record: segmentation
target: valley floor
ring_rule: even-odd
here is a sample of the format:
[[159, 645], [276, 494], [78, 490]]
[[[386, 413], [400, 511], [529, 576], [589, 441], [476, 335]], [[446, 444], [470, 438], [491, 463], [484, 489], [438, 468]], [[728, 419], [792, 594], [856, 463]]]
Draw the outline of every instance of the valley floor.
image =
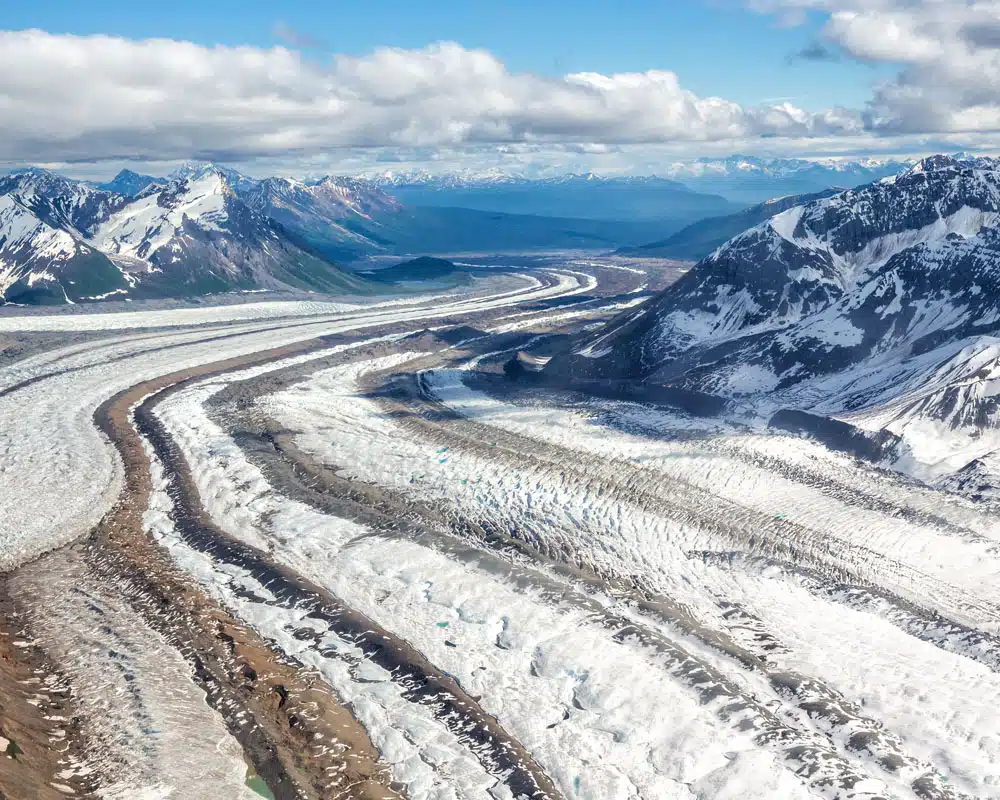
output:
[[[636, 304], [670, 277], [631, 263], [566, 258], [448, 295], [395, 305], [305, 308], [180, 321], [165, 310], [126, 331], [91, 320], [0, 367], [0, 569], [6, 570], [0, 589], [0, 789], [6, 796], [140, 798], [637, 798], [1000, 798], [1000, 526], [985, 508], [742, 419], [696, 419], [670, 410], [524, 386], [503, 378], [501, 365], [519, 350], [539, 349]], [[66, 323], [34, 323], [46, 336]]]

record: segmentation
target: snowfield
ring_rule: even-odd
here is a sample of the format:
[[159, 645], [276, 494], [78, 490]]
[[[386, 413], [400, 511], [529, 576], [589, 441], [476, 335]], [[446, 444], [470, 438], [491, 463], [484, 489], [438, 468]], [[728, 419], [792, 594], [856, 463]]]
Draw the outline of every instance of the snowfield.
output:
[[341, 313], [360, 309], [357, 305], [341, 303], [298, 301], [278, 301], [197, 308], [182, 308], [158, 311], [143, 311], [114, 313], [10, 316], [0, 318], [0, 331], [64, 331], [71, 332], [125, 330], [141, 328], [175, 327], [204, 324]]
[[[365, 328], [420, 330], [440, 319], [461, 319], [560, 296], [586, 286], [573, 274], [556, 270], [487, 282], [462, 295], [402, 299], [372, 306], [318, 303], [264, 304], [118, 315], [8, 317], [4, 321], [10, 331], [108, 330], [101, 340], [68, 344], [8, 363], [0, 371], [0, 415], [11, 423], [0, 427], [0, 467], [5, 489], [0, 496], [0, 567], [8, 571], [78, 538], [96, 525], [118, 498], [122, 485], [122, 465], [112, 446], [94, 426], [94, 412], [107, 398], [144, 380], [243, 355]], [[79, 711], [93, 740], [85, 770], [104, 775], [100, 795], [108, 798], [253, 797], [243, 785], [251, 774], [238, 747], [192, 681], [192, 664], [136, 617], [119, 587], [93, 584], [86, 567], [62, 558], [62, 551], [18, 571], [11, 585], [26, 603], [40, 604], [30, 619], [38, 640], [80, 697]], [[315, 652], [302, 654], [302, 663], [316, 667], [350, 705], [401, 782], [428, 796], [504, 796], [503, 775], [487, 773], [475, 752], [427, 712], [400, 697], [400, 687], [379, 677], [363, 658], [349, 659], [350, 642], [335, 643], [329, 636], [321, 659]], [[302, 612], [262, 628], [284, 651], [296, 657]], [[178, 554], [178, 563], [196, 575], [209, 567]], [[261, 615], [252, 602], [235, 610], [256, 621]], [[155, 494], [149, 526], [155, 532]], [[245, 585], [237, 600], [247, 602]]]
[[[469, 564], [456, 564], [443, 554], [409, 542], [366, 536], [366, 531], [278, 496], [228, 437], [205, 413], [204, 403], [222, 384], [212, 382], [164, 401], [158, 414], [196, 467], [200, 492], [214, 518], [232, 533], [267, 550], [412, 643], [484, 699], [487, 709], [533, 751], [568, 796], [587, 798], [688, 798], [693, 784], [709, 786], [735, 797], [810, 796], [792, 776], [781, 771], [763, 782], [757, 768], [771, 763], [774, 757], [754, 752], [750, 736], [712, 722], [693, 693], [654, 676], [665, 669], [654, 655], [623, 641], [615, 644], [585, 609], [550, 606]], [[378, 413], [335, 430], [340, 448], [368, 440], [372, 459], [384, 459], [388, 469], [411, 475], [398, 449], [386, 450], [382, 443], [396, 432], [378, 424]], [[329, 375], [340, 386], [359, 370], [403, 365], [417, 354], [402, 353], [375, 364], [364, 363]], [[370, 403], [348, 393], [336, 404], [327, 389], [322, 401], [330, 414], [331, 407], [365, 409]], [[426, 447], [412, 455], [422, 470], [427, 461]], [[634, 685], [644, 685], [644, 703], [634, 703]], [[409, 785], [411, 798], [437, 797]], [[270, 624], [271, 614], [262, 608], [258, 625]], [[485, 793], [468, 790], [459, 797], [488, 797]], [[250, 377], [252, 371], [231, 375], [232, 380]], [[349, 441], [342, 438], [347, 427], [354, 430]]]

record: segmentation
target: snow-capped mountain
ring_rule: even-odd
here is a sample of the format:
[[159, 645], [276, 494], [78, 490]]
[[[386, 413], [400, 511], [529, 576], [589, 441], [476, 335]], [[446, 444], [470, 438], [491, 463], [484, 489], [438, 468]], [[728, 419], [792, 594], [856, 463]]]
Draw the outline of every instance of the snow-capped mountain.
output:
[[[608, 363], [625, 374], [656, 380], [661, 373], [673, 377], [688, 364], [686, 354], [697, 348], [717, 348], [747, 337], [782, 331], [783, 341], [803, 326], [826, 326], [830, 336], [850, 337], [845, 326], [836, 326], [829, 320], [863, 309], [878, 313], [879, 323], [866, 319], [865, 329], [886, 327], [886, 335], [902, 336], [899, 316], [890, 317], [883, 307], [912, 302], [931, 288], [924, 279], [914, 283], [920, 268], [943, 261], [976, 261], [969, 251], [992, 247], [992, 230], [1000, 210], [1000, 173], [995, 162], [958, 162], [944, 156], [925, 160], [901, 175], [788, 209], [733, 238], [696, 265], [683, 278], [637, 312], [627, 327], [612, 338], [633, 350], [625, 360], [621, 351]], [[789, 379], [799, 380], [821, 370], [828, 359], [807, 369], [802, 363]], [[942, 269], [936, 281], [951, 280], [952, 272]], [[910, 283], [896, 285], [895, 279], [905, 276]], [[874, 298], [886, 298], [870, 309]]]
[[[244, 288], [292, 288], [337, 291], [358, 288], [364, 282], [335, 264], [389, 252], [401, 257], [458, 252], [581, 247], [606, 249], [647, 241], [662, 231], [662, 222], [624, 217], [624, 221], [586, 218], [566, 219], [531, 213], [517, 203], [516, 213], [503, 213], [445, 205], [413, 208], [366, 180], [338, 176], [305, 181], [284, 178], [253, 179], [225, 166], [185, 163], [167, 179], [122, 172], [104, 188], [34, 169], [0, 178], [0, 196], [9, 196], [14, 202], [7, 210], [9, 231], [0, 230], [0, 248], [4, 248], [0, 300], [7, 302], [74, 302], [113, 294], [127, 296], [194, 294]], [[84, 258], [101, 263], [93, 281], [67, 277], [68, 262], [84, 264]], [[39, 254], [50, 252], [53, 231], [65, 233], [73, 242], [52, 266]], [[21, 209], [29, 212], [36, 237], [26, 241]], [[681, 187], [686, 207], [696, 208], [699, 196]], [[720, 198], [709, 198], [710, 203], [727, 205]]]
[[502, 187], [515, 185], [554, 186], [570, 184], [607, 184], [630, 185], [655, 184], [678, 186], [678, 182], [669, 177], [653, 175], [604, 175], [592, 172], [578, 173], [569, 172], [550, 175], [532, 175], [525, 172], [509, 171], [493, 168], [481, 171], [471, 170], [442, 173], [432, 173], [425, 170], [410, 170], [398, 171], [390, 170], [364, 172], [358, 177], [376, 186], [389, 188], [422, 186], [430, 189], [443, 190], [459, 188], [473, 188]]
[[[836, 186], [853, 187], [904, 171], [916, 162], [910, 159], [846, 158], [813, 159], [773, 158], [736, 154], [722, 158], [701, 158], [656, 166], [650, 175], [606, 175], [591, 173], [550, 174], [543, 170], [507, 171], [497, 168], [440, 173], [423, 170], [371, 170], [363, 174], [364, 178], [408, 200], [407, 194], [423, 197], [431, 192], [446, 196], [459, 191], [497, 191], [524, 186], [544, 189], [562, 184], [656, 185], [667, 186], [680, 184], [694, 192], [721, 196], [730, 201], [742, 205], [756, 204], [777, 196], [814, 193]], [[957, 158], [969, 158], [963, 154], [956, 154]]]
[[69, 301], [71, 291], [77, 298], [90, 292], [96, 294], [124, 287], [124, 278], [107, 257], [69, 232], [49, 224], [13, 195], [0, 195], [0, 295], [23, 302], [40, 303]]
[[837, 417], [865, 427], [910, 434], [929, 425], [938, 430], [988, 430], [1000, 419], [1000, 161], [936, 156], [920, 162], [902, 174], [784, 211], [728, 241], [645, 306], [625, 312], [604, 328], [582, 338], [548, 365], [552, 373], [635, 379], [738, 398], [761, 410], [786, 406]]
[[209, 162], [197, 162], [193, 161], [184, 163], [172, 171], [167, 177], [167, 181], [188, 180], [196, 180], [208, 173], [213, 173], [222, 177], [234, 189], [246, 184], [254, 183], [254, 179], [248, 177], [230, 167]]
[[402, 203], [375, 186], [363, 180], [328, 176], [313, 182], [303, 182], [288, 178], [268, 178], [257, 181], [243, 181], [237, 185], [238, 194], [251, 208], [275, 220], [304, 238], [312, 246], [334, 258], [349, 259], [365, 254], [384, 250], [386, 242], [380, 218], [401, 211]]
[[781, 195], [815, 193], [834, 186], [857, 186], [904, 171], [914, 164], [913, 160], [879, 159], [823, 159], [817, 160], [757, 157], [737, 154], [724, 158], [703, 158], [691, 161], [673, 163], [662, 170], [662, 174], [700, 191], [719, 194], [735, 202], [755, 203]]
[[200, 293], [238, 288], [308, 288], [337, 291], [358, 283], [296, 241], [273, 220], [249, 207], [237, 194], [231, 183], [233, 175], [210, 167], [176, 178], [166, 187], [143, 193], [124, 209], [106, 219], [92, 234], [96, 246], [124, 267], [141, 275], [144, 264], [147, 273], [161, 273], [174, 285], [182, 285]]
[[127, 203], [127, 199], [115, 193], [94, 188], [82, 182], [68, 179], [46, 170], [34, 168], [0, 177], [0, 195], [11, 195], [49, 225], [65, 229], [85, 237], [100, 220], [120, 209]]
[[[859, 159], [807, 159], [759, 157], [740, 154], [735, 154], [722, 158], [705, 157], [685, 162], [676, 162], [664, 170], [664, 174], [679, 179], [709, 176], [766, 175], [772, 177], [787, 177], [798, 174], [820, 170], [843, 174], [859, 173], [888, 170], [897, 173], [913, 165], [913, 160], [867, 158]], [[956, 154], [955, 158], [969, 158], [964, 154]]]
[[434, 173], [419, 169], [397, 170], [371, 170], [361, 173], [358, 177], [377, 186], [390, 189], [401, 186], [425, 186], [431, 188], [465, 188], [528, 182], [532, 179], [527, 173], [506, 171], [495, 167], [483, 170], [463, 170], [454, 172]]
[[150, 183], [135, 198], [97, 189], [37, 169], [0, 179], [0, 265], [0, 295], [8, 302], [75, 302], [114, 294], [132, 296], [190, 295], [249, 288], [341, 290], [358, 287], [362, 282], [319, 255], [269, 217], [250, 208], [236, 194], [229, 175], [210, 166], [188, 172], [166, 184]]

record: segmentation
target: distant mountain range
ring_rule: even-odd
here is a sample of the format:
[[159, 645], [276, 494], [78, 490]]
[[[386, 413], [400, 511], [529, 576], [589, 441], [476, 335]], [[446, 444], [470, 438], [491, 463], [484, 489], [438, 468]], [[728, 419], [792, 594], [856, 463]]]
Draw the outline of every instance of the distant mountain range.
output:
[[[901, 174], [787, 209], [734, 237], [647, 304], [625, 312], [602, 328], [583, 336], [548, 364], [549, 375], [621, 379], [715, 394], [763, 411], [785, 407], [839, 418], [868, 429], [902, 435], [900, 463], [913, 463], [949, 453], [948, 431], [962, 432], [965, 461], [953, 455], [951, 465], [971, 464], [966, 475], [948, 479], [982, 492], [987, 471], [995, 477], [992, 492], [1000, 499], [1000, 441], [985, 434], [1000, 425], [1000, 160], [938, 156], [923, 160]], [[920, 441], [939, 442], [918, 456]]]
[[[0, 177], [0, 297], [5, 303], [79, 302], [110, 297], [176, 296], [249, 289], [293, 289], [332, 292], [375, 290], [370, 282], [340, 265], [378, 256], [415, 256], [564, 249], [611, 250], [645, 245], [638, 254], [694, 258], [779, 209], [810, 197], [783, 199], [750, 209], [663, 177], [603, 177], [592, 174], [533, 178], [494, 171], [437, 176], [421, 173], [385, 172], [367, 179], [327, 176], [305, 181], [282, 177], [251, 178], [225, 166], [191, 163], [161, 177], [124, 170], [107, 183], [91, 184], [34, 168]], [[688, 179], [751, 179], [773, 190], [788, 181], [822, 183], [900, 167], [896, 162], [815, 163], [734, 157], [717, 162], [703, 161], [687, 166]]]
[[851, 188], [901, 172], [914, 164], [913, 160], [875, 159], [837, 159], [815, 160], [780, 158], [766, 158], [735, 154], [724, 158], [703, 158], [690, 162], [679, 162], [663, 170], [665, 176], [683, 183], [696, 191], [719, 194], [735, 203], [746, 204], [757, 203], [780, 196], [815, 193], [836, 186]]
[[831, 159], [817, 160], [760, 157], [737, 154], [722, 158], [703, 158], [660, 166], [655, 176], [605, 176], [594, 174], [539, 175], [532, 172], [507, 172], [496, 169], [435, 174], [424, 170], [386, 170], [366, 172], [365, 178], [406, 201], [414, 204], [460, 205], [490, 210], [581, 217], [635, 219], [672, 217], [693, 219], [732, 213], [742, 207], [782, 196], [814, 193], [837, 186], [849, 188], [901, 172], [916, 163], [908, 159]]
[[424, 172], [387, 172], [369, 175], [368, 180], [412, 206], [456, 207], [495, 212], [596, 220], [668, 221], [676, 226], [707, 216], [714, 216], [734, 211], [740, 206], [717, 195], [700, 193], [674, 180], [658, 177], [603, 177], [593, 174], [571, 174], [545, 178], [534, 178], [497, 172], [448, 174], [437, 176]]

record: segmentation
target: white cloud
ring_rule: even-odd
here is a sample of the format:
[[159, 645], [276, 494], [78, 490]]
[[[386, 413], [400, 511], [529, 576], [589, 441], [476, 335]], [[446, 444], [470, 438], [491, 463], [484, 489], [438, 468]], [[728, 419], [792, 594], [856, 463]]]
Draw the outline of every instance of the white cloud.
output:
[[455, 146], [469, 143], [586, 142], [592, 147], [641, 142], [708, 142], [764, 136], [809, 137], [859, 131], [860, 116], [841, 109], [814, 116], [787, 104], [748, 109], [721, 98], [697, 96], [681, 87], [674, 73], [658, 71], [610, 75], [582, 73], [553, 78], [509, 72], [491, 53], [445, 42], [417, 50], [381, 49], [362, 57], [339, 56], [321, 65], [288, 48], [209, 47], [173, 40], [133, 41], [115, 37], [55, 35], [40, 31], [0, 32], [0, 162], [212, 157], [232, 160], [321, 152], [338, 147], [397, 146]]
[[789, 13], [813, 10], [829, 14], [822, 33], [826, 41], [854, 59], [900, 65], [897, 76], [876, 88], [865, 115], [867, 128], [880, 133], [982, 133], [1000, 131], [1000, 0], [748, 0], [753, 8], [787, 18]]
[[698, 96], [682, 87], [673, 73], [662, 71], [605, 75], [586, 71], [557, 78], [511, 72], [491, 53], [446, 42], [415, 50], [381, 49], [360, 57], [336, 56], [323, 64], [289, 48], [209, 47], [173, 40], [134, 41], [108, 36], [79, 37], [34, 31], [0, 32], [0, 164], [97, 162], [74, 170], [103, 174], [106, 165], [147, 160], [164, 163], [189, 158], [211, 158], [288, 173], [352, 170], [393, 163], [430, 165], [439, 170], [460, 166], [650, 172], [675, 159], [737, 152], [812, 156], [866, 153], [920, 153], [936, 149], [996, 149], [994, 133], [1000, 129], [1000, 0], [967, 3], [948, 0], [745, 0], [758, 10], [776, 14], [781, 24], [797, 24], [808, 9], [828, 14], [820, 45], [848, 57], [900, 65], [897, 77], [877, 87], [867, 108], [808, 113], [782, 97], [759, 107], [745, 107], [723, 98]]

